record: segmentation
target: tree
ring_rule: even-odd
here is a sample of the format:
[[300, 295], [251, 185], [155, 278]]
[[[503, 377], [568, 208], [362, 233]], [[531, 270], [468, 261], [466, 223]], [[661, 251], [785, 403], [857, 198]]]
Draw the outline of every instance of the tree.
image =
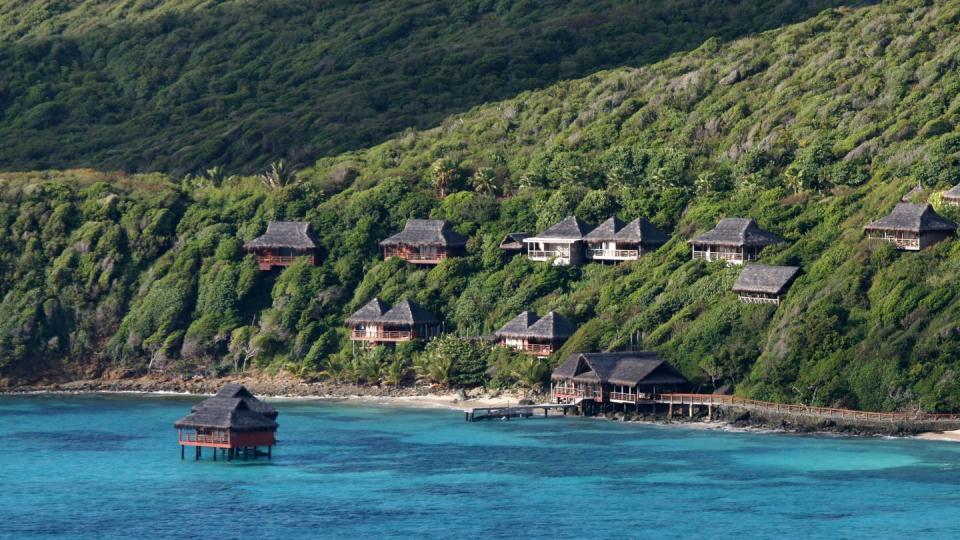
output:
[[295, 172], [290, 168], [284, 160], [280, 160], [271, 163], [267, 171], [260, 175], [260, 179], [266, 186], [272, 190], [277, 191], [296, 182]]
[[494, 170], [490, 168], [479, 168], [473, 175], [470, 181], [473, 188], [476, 193], [482, 195], [493, 195], [497, 191], [496, 178], [496, 174]]
[[512, 374], [520, 385], [531, 388], [542, 385], [550, 370], [545, 361], [534, 356], [525, 356], [516, 359], [512, 364], [511, 368]]
[[439, 198], [445, 198], [459, 173], [457, 165], [448, 159], [441, 158], [435, 161], [431, 167], [431, 177], [433, 184], [437, 191]]

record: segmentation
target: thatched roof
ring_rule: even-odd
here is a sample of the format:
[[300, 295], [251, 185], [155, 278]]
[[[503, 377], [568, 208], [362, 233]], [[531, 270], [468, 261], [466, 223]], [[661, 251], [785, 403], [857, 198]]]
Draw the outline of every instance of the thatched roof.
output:
[[524, 336], [528, 338], [551, 339], [556, 340], [567, 339], [576, 331], [576, 327], [572, 323], [562, 316], [552, 311], [551, 311], [528, 327]]
[[592, 231], [584, 236], [584, 240], [596, 242], [612, 242], [639, 243], [651, 245], [662, 245], [668, 241], [667, 235], [644, 217], [639, 218], [625, 225], [619, 218], [612, 217], [602, 223]]
[[498, 337], [523, 337], [527, 335], [528, 328], [537, 320], [537, 316], [532, 311], [524, 311], [509, 321], [493, 334]]
[[688, 382], [678, 371], [653, 352], [614, 352], [610, 353], [573, 353], [559, 366], [554, 370], [551, 376], [552, 380], [572, 379], [578, 382], [594, 382], [630, 386], [657, 384], [684, 384]]
[[942, 194], [944, 199], [948, 200], [953, 202], [960, 201], [960, 183], [959, 185], [954, 186]]
[[794, 266], [773, 266], [758, 264], [749, 264], [744, 267], [732, 288], [733, 292], [753, 292], [779, 295], [784, 293], [798, 274], [801, 268]]
[[611, 217], [603, 222], [591, 231], [583, 236], [585, 241], [594, 241], [598, 242], [603, 241], [614, 241], [617, 233], [619, 231], [623, 228], [624, 224], [618, 217]]
[[936, 213], [929, 204], [898, 203], [890, 214], [869, 224], [865, 229], [870, 230], [904, 231], [917, 233], [930, 232], [955, 232], [958, 224]]
[[529, 233], [523, 232], [507, 233], [499, 245], [499, 249], [510, 251], [520, 251], [524, 248], [523, 243], [525, 239], [531, 236]]
[[[569, 216], [536, 236], [536, 238], [551, 239], [580, 240], [590, 231], [590, 226], [585, 223], [575, 216]], [[528, 238], [527, 241], [533, 240]]]
[[406, 325], [423, 324], [432, 324], [440, 322], [439, 318], [434, 314], [426, 310], [417, 304], [409, 300], [402, 300], [383, 315], [379, 322], [386, 324], [402, 324]]
[[720, 220], [713, 229], [698, 237], [689, 241], [689, 243], [739, 247], [761, 247], [782, 242], [781, 238], [774, 234], [760, 228], [753, 219], [745, 218], [725, 218]]
[[294, 249], [316, 249], [316, 244], [310, 223], [306, 222], [282, 221], [270, 221], [267, 226], [267, 230], [263, 235], [248, 242], [244, 245], [244, 249], [254, 249], [258, 248], [269, 249], [289, 248]]
[[[244, 400], [250, 409], [263, 415], [271, 419], [276, 419], [278, 412], [275, 408], [258, 399], [244, 386], [238, 383], [227, 383], [215, 394], [214, 398], [239, 398]], [[194, 411], [203, 406], [210, 400], [206, 400], [193, 407]]]
[[448, 223], [443, 220], [408, 219], [402, 231], [380, 242], [381, 246], [409, 245], [414, 246], [441, 246], [445, 247], [462, 246], [467, 243], [467, 239], [450, 228]]
[[202, 406], [196, 407], [192, 413], [174, 422], [174, 428], [188, 428], [227, 429], [240, 432], [259, 431], [275, 431], [278, 425], [275, 421], [253, 410], [244, 398], [214, 396], [204, 402]]
[[346, 321], [348, 325], [353, 326], [367, 323], [371, 323], [380, 321], [383, 315], [390, 309], [390, 305], [375, 297], [351, 315]]

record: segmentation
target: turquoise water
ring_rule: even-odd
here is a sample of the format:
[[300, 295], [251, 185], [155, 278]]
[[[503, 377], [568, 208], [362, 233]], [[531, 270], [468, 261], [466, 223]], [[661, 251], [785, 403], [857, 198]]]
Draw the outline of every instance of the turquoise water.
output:
[[731, 536], [749, 538], [887, 538], [921, 534], [923, 538], [960, 538], [960, 444], [918, 441], [713, 432], [683, 428], [627, 424], [571, 417], [465, 423], [461, 413], [440, 410], [400, 409], [347, 403], [279, 401], [280, 442], [271, 461], [223, 462], [180, 460], [173, 421], [187, 411], [196, 398], [123, 396], [0, 397], [0, 536], [14, 538], [61, 536], [73, 538], [185, 537], [252, 538], [334, 537], [501, 538], [655, 538]]

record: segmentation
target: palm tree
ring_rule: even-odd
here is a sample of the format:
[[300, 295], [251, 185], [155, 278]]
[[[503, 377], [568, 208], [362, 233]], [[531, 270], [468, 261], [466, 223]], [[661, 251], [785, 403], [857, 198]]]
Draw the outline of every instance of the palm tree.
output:
[[473, 188], [476, 193], [482, 195], [491, 195], [495, 193], [497, 189], [496, 182], [496, 175], [493, 169], [484, 167], [477, 170], [472, 177], [470, 181]]
[[280, 160], [271, 163], [267, 171], [260, 176], [262, 182], [269, 188], [276, 191], [296, 182], [295, 172], [286, 164], [285, 160]]
[[547, 364], [542, 360], [533, 356], [524, 356], [515, 360], [512, 364], [512, 374], [520, 385], [531, 388], [542, 384], [549, 371]]
[[439, 198], [444, 198], [446, 195], [457, 175], [457, 167], [452, 161], [442, 158], [435, 161], [431, 167], [431, 177], [434, 185], [437, 190]]

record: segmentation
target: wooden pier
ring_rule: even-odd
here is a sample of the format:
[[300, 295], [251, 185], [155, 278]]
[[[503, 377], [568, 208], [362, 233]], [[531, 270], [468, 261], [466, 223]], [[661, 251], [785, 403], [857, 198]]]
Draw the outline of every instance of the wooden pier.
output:
[[495, 419], [528, 418], [536, 415], [537, 416], [549, 417], [551, 411], [558, 412], [562, 415], [566, 415], [569, 409], [573, 409], [577, 407], [577, 403], [564, 404], [552, 403], [541, 404], [491, 407], [477, 407], [465, 410], [465, 421], [470, 422], [480, 420]]
[[865, 411], [760, 401], [727, 395], [680, 393], [656, 395], [653, 402], [668, 405], [668, 416], [672, 417], [675, 412], [682, 414], [686, 411], [690, 417], [694, 417], [694, 407], [706, 408], [708, 417], [712, 418], [714, 408], [734, 408], [761, 413], [817, 420], [842, 420], [876, 424], [946, 424], [951, 425], [960, 423], [960, 414], [941, 414], [918, 412], [898, 412], [892, 413]]

